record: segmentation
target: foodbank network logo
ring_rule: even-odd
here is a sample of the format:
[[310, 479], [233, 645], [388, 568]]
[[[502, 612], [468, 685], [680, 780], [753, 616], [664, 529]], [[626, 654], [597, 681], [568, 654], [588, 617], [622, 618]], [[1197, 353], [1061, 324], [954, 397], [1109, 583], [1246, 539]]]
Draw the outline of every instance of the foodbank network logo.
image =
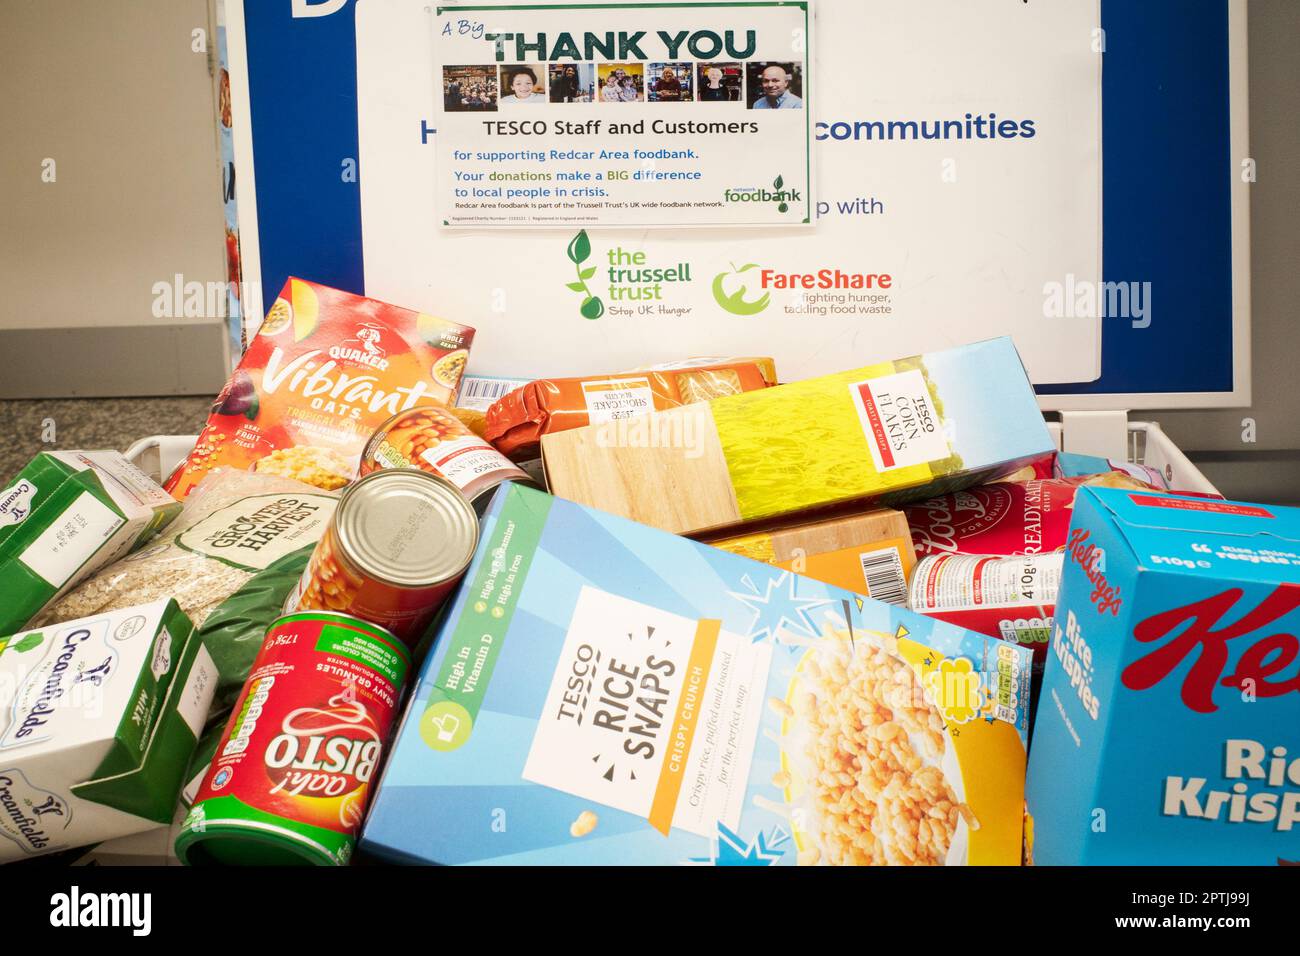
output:
[[738, 316], [754, 316], [767, 309], [771, 301], [771, 292], [764, 292], [760, 298], [752, 300], [748, 298], [749, 290], [744, 280], [746, 273], [760, 268], [756, 263], [750, 263], [738, 268], [733, 263], [731, 271], [718, 274], [713, 281], [712, 290], [715, 300], [725, 311]]
[[801, 192], [794, 189], [786, 189], [782, 175], [778, 175], [773, 184], [773, 191], [763, 188], [747, 188], [735, 189], [729, 188], [724, 191], [724, 200], [728, 203], [746, 203], [751, 202], [776, 203], [778, 212], [785, 214], [790, 210], [790, 203], [800, 202], [802, 198]]

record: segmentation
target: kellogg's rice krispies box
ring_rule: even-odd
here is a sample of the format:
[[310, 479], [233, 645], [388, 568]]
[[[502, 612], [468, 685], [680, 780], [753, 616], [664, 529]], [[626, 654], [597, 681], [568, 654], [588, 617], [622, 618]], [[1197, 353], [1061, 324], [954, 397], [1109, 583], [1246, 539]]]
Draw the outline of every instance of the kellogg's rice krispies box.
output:
[[217, 400], [194, 450], [165, 486], [175, 497], [183, 499], [211, 469], [224, 466], [275, 474], [334, 491], [355, 478], [361, 449], [376, 428], [392, 415], [418, 405], [453, 405], [475, 332], [472, 328], [291, 277]]
[[1300, 856], [1300, 510], [1112, 489], [1084, 488], [1076, 498], [1063, 581], [1032, 745], [1026, 795], [1033, 824], [1032, 858], [1039, 864], [1277, 864]]
[[398, 862], [545, 864], [743, 864], [1019, 863], [1030, 651], [520, 486], [506, 485], [483, 518], [481, 545], [424, 665], [363, 832], [363, 849]]

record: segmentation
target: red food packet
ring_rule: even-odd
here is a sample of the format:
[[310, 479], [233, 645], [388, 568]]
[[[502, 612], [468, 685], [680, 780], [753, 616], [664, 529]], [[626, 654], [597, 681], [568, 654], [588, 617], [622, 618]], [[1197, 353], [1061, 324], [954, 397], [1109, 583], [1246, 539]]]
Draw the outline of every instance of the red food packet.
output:
[[943, 496], [905, 508], [918, 559], [939, 554], [1016, 555], [1046, 553], [1065, 548], [1075, 494], [1084, 485], [1130, 487], [1136, 490], [1151, 490], [1148, 486], [1130, 477], [1116, 473], [1093, 476], [994, 483]]

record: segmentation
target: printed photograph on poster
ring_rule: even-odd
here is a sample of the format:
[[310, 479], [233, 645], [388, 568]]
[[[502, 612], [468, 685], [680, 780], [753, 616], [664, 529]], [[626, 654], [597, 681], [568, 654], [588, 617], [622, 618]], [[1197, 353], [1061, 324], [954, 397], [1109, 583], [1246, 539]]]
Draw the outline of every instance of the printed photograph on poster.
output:
[[523, 63], [500, 68], [501, 91], [500, 106], [504, 108], [519, 105], [541, 105], [548, 102], [545, 90], [545, 68], [540, 64]]
[[652, 63], [649, 68], [648, 96], [649, 102], [689, 102], [693, 101], [691, 78], [691, 67], [689, 63]]
[[[495, 4], [483, 7], [447, 6], [432, 11], [434, 68], [443, 92], [434, 169], [437, 220], [444, 227], [677, 227], [808, 226], [813, 221], [811, 84], [805, 70], [812, 57], [810, 2], [758, 0], [749, 2]], [[470, 112], [508, 112], [521, 105], [538, 106], [525, 117], [473, 118]]]
[[748, 80], [748, 103], [750, 109], [772, 109], [776, 110], [803, 109], [802, 86], [803, 71], [801, 62], [761, 62], [747, 64]]
[[629, 64], [607, 63], [598, 66], [598, 74], [601, 79], [601, 101], [608, 103], [642, 102], [644, 98], [644, 68], [642, 64], [636, 63]]
[[496, 111], [499, 93], [498, 72], [496, 66], [448, 66], [443, 68], [443, 99], [445, 112], [457, 112]]
[[549, 99], [551, 103], [593, 103], [596, 98], [595, 64], [557, 64], [549, 65]]
[[721, 103], [738, 101], [742, 98], [744, 86], [744, 69], [742, 64], [734, 62], [712, 62], [698, 64], [697, 75], [698, 101]]

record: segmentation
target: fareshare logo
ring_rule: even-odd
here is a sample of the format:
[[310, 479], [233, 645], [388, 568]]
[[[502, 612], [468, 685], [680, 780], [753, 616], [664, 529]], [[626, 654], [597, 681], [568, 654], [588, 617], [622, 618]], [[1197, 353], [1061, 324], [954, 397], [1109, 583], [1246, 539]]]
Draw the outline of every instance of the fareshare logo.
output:
[[[738, 316], [754, 316], [767, 309], [771, 301], [771, 292], [764, 292], [760, 298], [752, 300], [748, 299], [749, 291], [743, 280], [745, 273], [761, 268], [756, 264], [750, 263], [738, 268], [733, 263], [731, 271], [718, 274], [713, 281], [712, 290], [715, 300], [725, 311]], [[742, 277], [739, 283], [736, 277]]]
[[729, 188], [724, 191], [724, 200], [728, 203], [760, 202], [767, 203], [777, 203], [778, 212], [787, 213], [792, 202], [802, 201], [801, 191], [785, 188], [783, 177], [778, 175], [773, 184], [774, 191], [770, 191], [765, 188], [747, 188], [735, 189]]

